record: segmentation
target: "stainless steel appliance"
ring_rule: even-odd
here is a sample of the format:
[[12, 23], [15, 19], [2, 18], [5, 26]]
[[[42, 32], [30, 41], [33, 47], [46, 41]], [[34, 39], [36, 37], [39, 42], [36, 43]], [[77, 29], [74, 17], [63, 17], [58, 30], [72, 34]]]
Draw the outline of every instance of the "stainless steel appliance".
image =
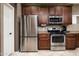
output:
[[63, 16], [49, 16], [49, 18], [48, 23], [51, 24], [62, 24], [63, 22]]
[[20, 51], [37, 51], [37, 15], [26, 15], [28, 16], [24, 15], [20, 21]]
[[51, 37], [51, 50], [65, 50], [65, 35], [63, 34], [52, 34]]
[[60, 29], [56, 27], [54, 28], [50, 27], [52, 28], [48, 28], [48, 32], [52, 33], [51, 34], [51, 38], [50, 36], [51, 42], [51, 50], [65, 50], [65, 29], [64, 28]]

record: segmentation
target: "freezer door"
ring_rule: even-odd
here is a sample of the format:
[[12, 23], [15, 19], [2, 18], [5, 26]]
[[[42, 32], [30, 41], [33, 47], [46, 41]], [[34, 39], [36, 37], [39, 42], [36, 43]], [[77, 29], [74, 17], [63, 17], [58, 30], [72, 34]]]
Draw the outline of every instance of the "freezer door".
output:
[[27, 42], [28, 42], [27, 38], [22, 38], [20, 41], [20, 51], [28, 51], [28, 47]]
[[28, 36], [37, 36], [37, 15], [28, 15], [27, 18], [27, 26]]
[[29, 37], [28, 40], [28, 51], [37, 51], [37, 37]]

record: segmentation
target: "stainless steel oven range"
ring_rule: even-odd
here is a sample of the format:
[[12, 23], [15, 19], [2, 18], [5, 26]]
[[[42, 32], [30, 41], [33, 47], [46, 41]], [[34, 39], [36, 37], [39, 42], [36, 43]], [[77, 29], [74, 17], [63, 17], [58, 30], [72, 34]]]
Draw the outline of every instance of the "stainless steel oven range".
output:
[[63, 34], [51, 34], [51, 50], [65, 50], [65, 35]]
[[65, 36], [66, 28], [64, 27], [65, 28], [59, 27], [53, 26], [55, 27], [52, 27], [48, 28], [48, 33], [49, 31], [51, 36], [50, 37], [51, 41], [50, 39], [51, 43], [51, 48], [50, 46], [51, 50], [55, 50], [57, 50], [55, 51], [60, 50], [65, 50]]

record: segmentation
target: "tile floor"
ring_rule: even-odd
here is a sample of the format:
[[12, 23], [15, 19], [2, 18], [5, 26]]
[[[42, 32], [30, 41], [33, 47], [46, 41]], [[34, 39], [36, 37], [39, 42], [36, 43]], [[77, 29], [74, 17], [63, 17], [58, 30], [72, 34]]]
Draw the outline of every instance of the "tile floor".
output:
[[11, 55], [12, 56], [79, 56], [79, 48], [75, 49], [77, 50], [70, 50], [60, 51], [56, 51], [44, 50], [40, 50], [37, 52], [16, 52]]

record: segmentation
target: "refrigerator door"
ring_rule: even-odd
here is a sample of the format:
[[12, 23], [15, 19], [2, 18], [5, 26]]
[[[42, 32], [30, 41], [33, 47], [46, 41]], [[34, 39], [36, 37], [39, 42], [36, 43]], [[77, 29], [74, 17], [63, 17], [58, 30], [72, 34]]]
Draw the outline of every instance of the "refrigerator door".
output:
[[27, 31], [28, 35], [29, 36], [35, 36], [36, 38], [37, 34], [37, 15], [30, 15], [28, 16], [27, 17], [27, 29], [28, 33]]
[[23, 16], [22, 20], [21, 18], [20, 21], [20, 51], [27, 51], [27, 46], [28, 48], [27, 42], [28, 38], [27, 40], [27, 28], [26, 23], [27, 25], [26, 16]]
[[24, 16], [23, 23], [22, 22], [23, 27], [22, 25], [23, 29], [22, 27], [23, 31], [22, 30], [23, 34], [23, 37], [27, 37], [28, 36], [27, 31], [28, 31], [27, 28], [27, 24], [28, 26], [27, 21], [27, 16]]
[[27, 35], [27, 16], [24, 15], [20, 20], [20, 37], [28, 36]]
[[37, 51], [37, 37], [28, 37], [28, 51]]

